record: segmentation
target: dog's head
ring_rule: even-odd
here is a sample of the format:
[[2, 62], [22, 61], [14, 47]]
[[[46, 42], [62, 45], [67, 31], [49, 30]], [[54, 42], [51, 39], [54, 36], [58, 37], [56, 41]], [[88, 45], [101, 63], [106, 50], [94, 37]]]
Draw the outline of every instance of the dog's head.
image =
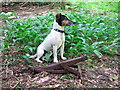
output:
[[61, 26], [70, 26], [75, 24], [75, 22], [67, 18], [67, 16], [60, 14], [62, 13], [57, 13], [56, 16], [56, 22]]

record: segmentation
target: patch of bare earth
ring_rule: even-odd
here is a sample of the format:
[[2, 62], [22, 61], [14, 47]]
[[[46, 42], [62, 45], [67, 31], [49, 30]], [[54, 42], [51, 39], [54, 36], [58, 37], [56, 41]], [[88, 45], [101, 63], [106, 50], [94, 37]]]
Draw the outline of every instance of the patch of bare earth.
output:
[[[5, 88], [13, 88], [17, 87], [28, 88], [34, 87], [35, 88], [83, 88], [87, 87], [92, 88], [117, 88], [119, 87], [118, 80], [119, 75], [118, 71], [118, 65], [119, 57], [117, 56], [111, 57], [113, 56], [105, 56], [101, 59], [98, 59], [97, 57], [98, 62], [95, 64], [94, 65], [98, 67], [96, 68], [92, 66], [88, 68], [87, 63], [88, 65], [88, 63], [92, 65], [93, 62], [90, 63], [85, 61], [83, 62], [79, 69], [80, 70], [80, 74], [81, 78], [77, 78], [79, 77], [72, 74], [66, 74], [71, 78], [65, 77], [64, 78], [64, 74], [53, 74], [45, 72], [43, 72], [35, 74], [32, 72], [31, 72], [29, 68], [32, 67], [40, 67], [44, 65], [33, 60], [32, 61], [31, 59], [32, 63], [28, 63], [25, 59], [21, 59], [16, 62], [16, 61], [11, 63], [11, 64], [7, 66], [3, 66], [2, 69], [2, 87]], [[11, 60], [16, 57], [12, 57], [10, 58]], [[93, 59], [93, 61], [95, 60], [97, 59]], [[52, 63], [47, 63], [50, 64]]]
[[[77, 78], [79, 77], [72, 74], [66, 74], [70, 77], [69, 78], [62, 74], [51, 74], [46, 72], [42, 72], [37, 74], [32, 73], [29, 69], [31, 67], [40, 67], [44, 65], [39, 63], [37, 63], [33, 58], [29, 64], [25, 59], [21, 59], [21, 54], [22, 56], [23, 52], [19, 52], [17, 51], [13, 48], [8, 48], [10, 49], [6, 51], [4, 56], [3, 57], [2, 56], [3, 60], [2, 64], [5, 64], [2, 66], [2, 73], [1, 71], [2, 77], [2, 87], [5, 88], [29, 88], [33, 87], [38, 88], [83, 88], [87, 87], [92, 88], [98, 88], [102, 87], [107, 88], [118, 88], [119, 86], [118, 80], [119, 74], [118, 65], [120, 56], [104, 56], [104, 57], [100, 59], [98, 58], [94, 58], [92, 62], [89, 62], [85, 61], [81, 64], [79, 69], [81, 78]], [[57, 12], [53, 9], [49, 9], [48, 5], [46, 6], [32, 6], [22, 7], [18, 6], [9, 8], [10, 7], [3, 7], [3, 11], [12, 11], [18, 13], [16, 14], [23, 18], [33, 17], [36, 15], [44, 15], [50, 12], [56, 13]], [[9, 57], [8, 59], [5, 55], [9, 55]], [[11, 63], [8, 65], [4, 65], [7, 64], [8, 64], [9, 61]], [[92, 65], [91, 66], [88, 67], [88, 65]], [[50, 63], [49, 63], [47, 64], [52, 64]], [[94, 63], [95, 66], [93, 66]]]
[[34, 17], [40, 15], [45, 15], [49, 12], [56, 13], [56, 12], [52, 7], [51, 9], [49, 5], [40, 6], [36, 5], [29, 5], [22, 7], [19, 3], [18, 5], [10, 6], [2, 7], [2, 11], [5, 12], [16, 12], [19, 17], [22, 18]]

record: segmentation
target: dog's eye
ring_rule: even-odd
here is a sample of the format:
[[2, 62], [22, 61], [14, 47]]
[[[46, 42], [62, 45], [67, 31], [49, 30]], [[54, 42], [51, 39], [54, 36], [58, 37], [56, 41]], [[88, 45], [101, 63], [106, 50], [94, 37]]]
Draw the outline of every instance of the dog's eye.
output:
[[65, 21], [66, 20], [69, 18], [65, 17]]

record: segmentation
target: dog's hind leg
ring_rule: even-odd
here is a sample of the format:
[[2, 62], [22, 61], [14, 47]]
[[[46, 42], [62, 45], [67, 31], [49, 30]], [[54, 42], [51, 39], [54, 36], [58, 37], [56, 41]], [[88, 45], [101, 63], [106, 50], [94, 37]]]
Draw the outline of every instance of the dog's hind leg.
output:
[[38, 62], [42, 63], [41, 59], [40, 61], [39, 59], [43, 56], [44, 52], [44, 50], [41, 50], [37, 51], [37, 58], [35, 60]]
[[38, 55], [36, 53], [35, 55], [28, 57], [30, 58], [34, 58]]
[[52, 51], [48, 52], [51, 54], [49, 56], [51, 57], [53, 53]]
[[[48, 56], [51, 57], [53, 53], [51, 52], [53, 51], [46, 52], [50, 55]], [[43, 61], [46, 61], [46, 57], [44, 55], [42, 58]]]

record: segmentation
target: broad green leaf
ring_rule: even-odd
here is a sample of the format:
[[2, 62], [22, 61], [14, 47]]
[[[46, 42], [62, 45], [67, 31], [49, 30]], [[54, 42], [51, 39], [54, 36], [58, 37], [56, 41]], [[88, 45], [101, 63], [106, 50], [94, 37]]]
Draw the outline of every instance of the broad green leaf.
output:
[[98, 52], [100, 51], [94, 50], [93, 52], [100, 58], [103, 56], [102, 53]]
[[50, 55], [51, 54], [47, 53], [45, 55], [46, 60], [49, 61], [50, 61]]
[[93, 48], [97, 48], [95, 47], [98, 46], [103, 43], [105, 42], [103, 41], [99, 42], [94, 42], [92, 45]]
[[28, 61], [28, 63], [31, 63], [31, 61], [28, 56], [23, 55], [22, 57]]
[[65, 78], [68, 79], [73, 79], [73, 78], [67, 75], [64, 75], [59, 78], [61, 79]]

